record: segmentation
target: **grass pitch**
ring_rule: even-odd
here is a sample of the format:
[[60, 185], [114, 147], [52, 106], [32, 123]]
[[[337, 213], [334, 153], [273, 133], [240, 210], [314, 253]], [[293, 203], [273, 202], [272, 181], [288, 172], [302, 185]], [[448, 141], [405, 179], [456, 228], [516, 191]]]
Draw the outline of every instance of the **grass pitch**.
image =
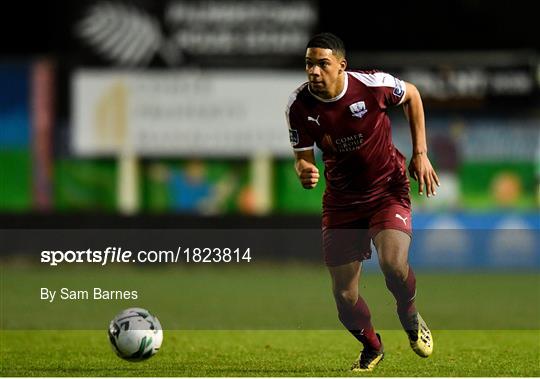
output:
[[344, 331], [166, 331], [162, 348], [158, 354], [146, 362], [130, 363], [117, 358], [108, 345], [106, 333], [102, 331], [2, 331], [0, 352], [2, 359], [1, 376], [123, 376], [168, 377], [189, 376], [298, 376], [319, 377], [354, 376], [540, 376], [540, 331], [434, 331], [435, 351], [431, 357], [424, 359], [416, 356], [408, 346], [406, 336], [402, 331], [382, 331], [386, 352], [386, 358], [373, 373], [360, 375], [351, 373], [348, 369], [358, 354], [359, 344]]
[[[337, 318], [335, 305], [332, 297], [330, 276], [323, 265], [292, 263], [258, 264], [202, 266], [172, 266], [162, 267], [118, 265], [102, 267], [78, 265], [62, 267], [47, 267], [32, 265], [0, 264], [0, 329], [41, 330], [104, 330], [115, 314], [126, 308], [136, 306], [148, 309], [158, 316], [165, 330], [338, 330], [342, 327]], [[417, 306], [430, 326], [434, 330], [492, 330], [540, 329], [540, 275], [536, 272], [509, 273], [501, 272], [482, 273], [417, 272]], [[360, 291], [370, 307], [376, 329], [397, 330], [401, 327], [395, 313], [395, 300], [386, 288], [383, 276], [380, 271], [362, 273]], [[138, 290], [138, 300], [59, 300], [58, 294], [55, 302], [40, 299], [40, 290], [43, 286], [58, 292], [62, 288], [92, 291], [93, 287], [115, 290]]]
[[[151, 267], [120, 266], [116, 267], [76, 266], [51, 268], [18, 262], [4, 263], [0, 266], [0, 376], [137, 376], [152, 377], [205, 376], [300, 376], [317, 377], [354, 376], [349, 370], [360, 349], [359, 343], [340, 326], [330, 291], [330, 280], [325, 268], [320, 265], [285, 263], [241, 266]], [[409, 347], [405, 333], [400, 330], [393, 299], [386, 289], [380, 271], [362, 274], [361, 292], [370, 306], [375, 327], [381, 332], [387, 355], [376, 371], [362, 376], [540, 376], [540, 276], [537, 272], [519, 273], [417, 273], [418, 293], [417, 304], [435, 336], [435, 352], [428, 360], [417, 357]], [[110, 319], [121, 310], [131, 306], [145, 307], [157, 315], [165, 329], [162, 350], [147, 362], [133, 363], [123, 361], [111, 351], [106, 332]], [[40, 299], [40, 287], [90, 289], [94, 286], [112, 289], [136, 289], [140, 295], [138, 301], [56, 301], [52, 303]]]

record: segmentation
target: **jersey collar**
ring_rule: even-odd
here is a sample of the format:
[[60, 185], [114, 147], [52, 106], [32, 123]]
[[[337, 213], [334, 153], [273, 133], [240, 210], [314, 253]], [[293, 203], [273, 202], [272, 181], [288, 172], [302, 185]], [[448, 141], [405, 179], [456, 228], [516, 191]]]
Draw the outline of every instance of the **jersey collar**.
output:
[[330, 99], [326, 99], [322, 98], [311, 92], [311, 90], [309, 84], [308, 85], [308, 90], [312, 96], [316, 98], [318, 100], [324, 102], [334, 102], [342, 98], [345, 94], [348, 88], [348, 72], [345, 71], [344, 82], [343, 90], [336, 96]]

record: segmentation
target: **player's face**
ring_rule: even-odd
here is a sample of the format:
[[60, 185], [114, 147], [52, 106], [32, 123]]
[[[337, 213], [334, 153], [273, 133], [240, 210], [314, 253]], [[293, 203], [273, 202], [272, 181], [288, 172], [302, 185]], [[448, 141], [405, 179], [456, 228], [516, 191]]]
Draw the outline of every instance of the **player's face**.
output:
[[308, 78], [310, 89], [314, 92], [324, 97], [333, 97], [338, 94], [337, 90], [341, 84], [340, 76], [346, 67], [346, 62], [344, 58], [334, 54], [331, 49], [319, 48], [307, 48], [305, 60], [306, 64], [305, 68]]

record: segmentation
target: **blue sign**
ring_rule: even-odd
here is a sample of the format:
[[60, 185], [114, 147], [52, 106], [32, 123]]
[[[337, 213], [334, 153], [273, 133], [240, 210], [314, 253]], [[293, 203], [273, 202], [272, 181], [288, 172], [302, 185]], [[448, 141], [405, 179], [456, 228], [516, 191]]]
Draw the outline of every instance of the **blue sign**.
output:
[[[409, 260], [414, 268], [455, 269], [540, 269], [540, 216], [535, 213], [524, 214], [504, 213], [495, 213], [472, 214], [462, 213], [418, 213], [413, 215], [413, 237], [409, 255]], [[373, 259], [366, 266], [377, 266], [377, 261]]]

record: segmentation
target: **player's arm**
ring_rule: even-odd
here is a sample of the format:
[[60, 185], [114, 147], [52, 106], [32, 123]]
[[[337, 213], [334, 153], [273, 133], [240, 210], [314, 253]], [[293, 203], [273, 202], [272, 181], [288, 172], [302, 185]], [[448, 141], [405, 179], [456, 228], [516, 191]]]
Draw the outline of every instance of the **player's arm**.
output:
[[419, 182], [419, 194], [422, 195], [425, 189], [428, 197], [436, 195], [436, 186], [441, 186], [438, 177], [428, 157], [428, 153], [426, 136], [424, 111], [421, 97], [417, 88], [411, 83], [405, 82], [406, 89], [403, 101], [402, 102], [405, 114], [409, 122], [412, 140], [413, 150], [413, 154], [409, 166], [409, 172], [412, 177]]
[[309, 150], [295, 151], [295, 170], [300, 181], [302, 185], [305, 189], [310, 189], [314, 188], [317, 184], [319, 180], [319, 172], [315, 164], [314, 149], [307, 149]]

